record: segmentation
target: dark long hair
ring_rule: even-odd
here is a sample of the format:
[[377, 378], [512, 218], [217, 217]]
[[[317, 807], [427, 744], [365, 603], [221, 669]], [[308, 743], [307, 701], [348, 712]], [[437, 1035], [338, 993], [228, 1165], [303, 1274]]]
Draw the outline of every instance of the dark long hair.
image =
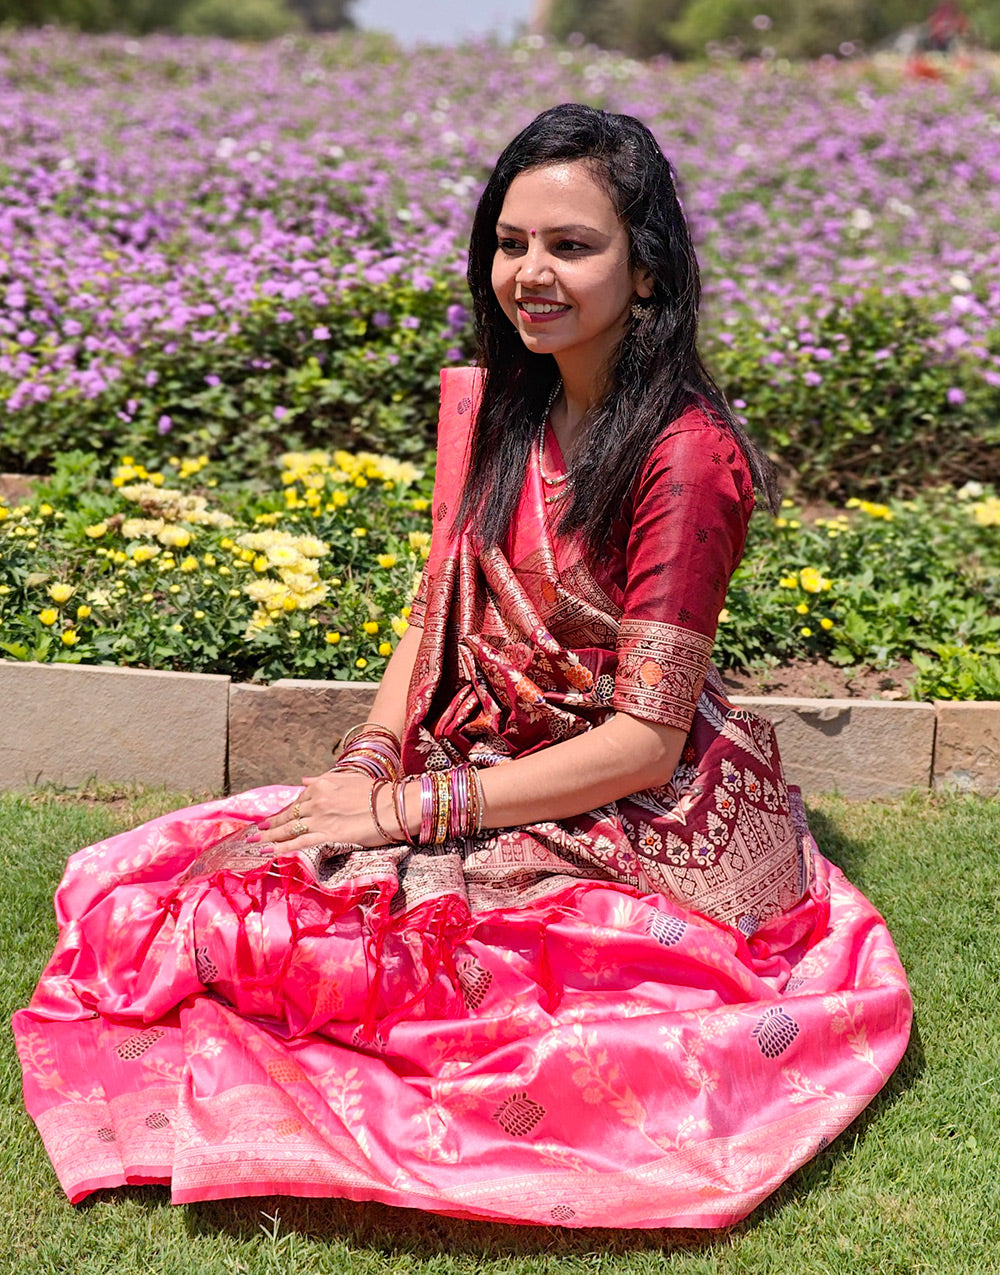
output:
[[778, 501], [772, 464], [745, 434], [699, 355], [696, 343], [701, 280], [692, 241], [676, 194], [671, 167], [648, 129], [631, 116], [607, 113], [580, 104], [564, 104], [540, 113], [502, 152], [478, 204], [470, 239], [467, 277], [474, 305], [476, 332], [485, 381], [472, 442], [469, 472], [457, 521], [473, 519], [483, 544], [494, 545], [504, 540], [517, 503], [532, 442], [559, 377], [554, 357], [529, 352], [492, 291], [491, 274], [497, 245], [496, 226], [509, 186], [520, 173], [552, 163], [584, 161], [604, 186], [629, 237], [631, 266], [652, 273], [654, 288], [643, 319], [632, 318], [606, 372], [604, 393], [583, 419], [583, 432], [574, 448], [572, 498], [558, 528], [562, 533], [579, 532], [595, 554], [604, 554], [612, 526], [661, 431], [689, 407], [701, 403], [731, 433], [745, 453], [755, 483], [773, 511]]

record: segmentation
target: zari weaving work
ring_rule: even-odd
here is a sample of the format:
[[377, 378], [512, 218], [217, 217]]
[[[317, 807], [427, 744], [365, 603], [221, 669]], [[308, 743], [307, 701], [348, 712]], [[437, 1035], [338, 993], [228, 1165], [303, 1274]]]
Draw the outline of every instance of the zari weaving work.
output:
[[14, 1016], [27, 1102], [69, 1199], [123, 1183], [168, 1183], [175, 1202], [278, 1193], [374, 1200], [467, 1218], [568, 1226], [724, 1226], [739, 1220], [848, 1124], [881, 1089], [906, 1047], [911, 1005], [904, 974], [881, 916], [814, 847], [797, 793], [785, 785], [771, 725], [728, 702], [708, 659], [727, 580], [740, 555], [753, 496], [740, 452], [705, 416], [693, 411], [667, 429], [644, 470], [608, 558], [594, 564], [556, 530], [559, 504], [546, 499], [545, 475], [561, 468], [553, 436], [530, 463], [514, 530], [504, 548], [480, 553], [472, 534], [451, 531], [478, 381], [464, 369], [444, 374], [433, 546], [412, 616], [423, 632], [401, 752], [405, 773], [491, 767], [594, 726], [616, 710], [688, 731], [680, 766], [663, 785], [574, 818], [421, 845], [266, 856], [244, 838], [258, 819], [294, 802], [299, 789], [270, 787], [184, 809], [73, 855], [56, 899], [61, 939], [29, 1007]]

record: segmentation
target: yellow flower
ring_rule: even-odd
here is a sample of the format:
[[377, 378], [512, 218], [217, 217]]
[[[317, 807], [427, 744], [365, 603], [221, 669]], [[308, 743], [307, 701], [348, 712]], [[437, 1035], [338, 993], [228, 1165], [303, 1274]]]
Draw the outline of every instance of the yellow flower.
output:
[[972, 505], [973, 516], [977, 524], [984, 527], [993, 526], [1000, 526], [1000, 497], [989, 497]]
[[340, 643], [341, 639], [341, 633], [334, 631], [330, 631], [325, 634], [324, 639], [327, 644], [336, 645]]
[[205, 553], [202, 558], [203, 565], [207, 567], [213, 567], [217, 565], [217, 559], [212, 553]]
[[808, 627], [803, 627], [798, 631], [802, 637], [808, 638], [813, 635], [812, 629]]
[[377, 622], [373, 621], [368, 621], [363, 623], [362, 627], [365, 633], [371, 635], [377, 634], [379, 630], [379, 626]]
[[88, 605], [82, 604], [77, 607], [76, 613], [77, 619], [81, 620], [89, 618], [92, 613], [92, 608]]
[[397, 559], [396, 555], [391, 553], [385, 553], [377, 556], [377, 562], [380, 567], [384, 569], [390, 569], [396, 565]]
[[41, 611], [38, 618], [43, 625], [49, 626], [54, 625], [58, 618], [58, 611], [54, 608], [48, 608]]
[[76, 644], [79, 640], [78, 634], [72, 629], [65, 629], [61, 635], [61, 640], [64, 645], [69, 646]]
[[365, 488], [369, 485], [367, 479], [363, 476], [359, 475], [354, 481], [354, 485], [358, 488]]
[[408, 535], [408, 542], [411, 549], [421, 552], [425, 557], [430, 546], [431, 540], [430, 533], [419, 531], [411, 531]]
[[391, 626], [396, 636], [401, 638], [405, 633], [409, 626], [408, 621], [402, 616], [397, 617], [392, 617], [391, 622]]
[[417, 498], [411, 502], [411, 508], [415, 511], [420, 512], [424, 512], [430, 507], [431, 501], [426, 498]]
[[363, 527], [357, 527], [352, 530], [352, 536], [359, 538], [363, 538], [367, 536], [367, 529]]
[[718, 617], [719, 623], [725, 623], [731, 620], [731, 614], [727, 608], [723, 608], [720, 612]]
[[785, 509], [790, 509], [794, 507], [794, 501], [788, 498], [784, 498], [781, 502], [781, 507]]
[[823, 617], [820, 621], [821, 628], [828, 631], [834, 627], [834, 621], [828, 617]]
[[788, 520], [783, 517], [776, 517], [774, 521], [776, 527], [781, 528], [786, 528], [788, 525]]
[[857, 507], [863, 512], [873, 518], [877, 518], [889, 521], [894, 518], [894, 514], [886, 505], [867, 501], [859, 501]]
[[779, 581], [779, 587], [786, 588], [797, 588], [799, 584], [798, 576], [794, 575], [782, 576]]
[[288, 594], [282, 600], [282, 608], [287, 612], [292, 612], [296, 610], [298, 606], [298, 601], [294, 595]]
[[168, 591], [172, 594], [177, 594], [181, 592], [181, 586], [177, 584], [171, 584]]
[[55, 511], [51, 505], [47, 503], [44, 503], [39, 506], [38, 511], [39, 515], [43, 517], [48, 517], [53, 515]]
[[75, 591], [74, 587], [68, 583], [58, 582], [51, 585], [48, 590], [50, 598], [58, 604], [62, 604], [69, 600]]
[[104, 521], [90, 525], [85, 528], [85, 535], [91, 538], [96, 539], [105, 535], [108, 529], [108, 523]]
[[265, 553], [267, 561], [275, 566], [293, 568], [299, 566], [302, 556], [298, 549], [289, 544], [273, 544], [266, 547]]
[[368, 661], [364, 657], [359, 657], [355, 662], [355, 667], [359, 669], [364, 669], [367, 665]]
[[349, 494], [339, 489], [332, 493], [330, 500], [330, 504], [334, 507], [339, 508], [346, 506], [349, 502]]
[[393, 649], [391, 643], [387, 641], [384, 641], [378, 645], [378, 653], [382, 656], [387, 656], [391, 655]]
[[188, 556], [183, 559], [179, 565], [179, 569], [185, 573], [189, 573], [198, 570], [200, 565], [197, 558], [193, 556]]
[[815, 593], [831, 589], [831, 581], [824, 577], [813, 567], [805, 567], [799, 573], [799, 583], [806, 592]]
[[194, 611], [193, 615], [196, 620], [201, 620], [205, 618], [206, 613], [202, 610], [199, 609]]
[[185, 548], [191, 543], [191, 535], [184, 527], [167, 526], [159, 533], [158, 538], [162, 544], [177, 548]]
[[256, 572], [261, 573], [265, 572], [268, 568], [269, 565], [267, 557], [263, 555], [258, 555], [253, 558], [252, 563], [253, 568]]
[[154, 601], [154, 595], [148, 592], [141, 595], [141, 601], [145, 603], [149, 603]]
[[142, 563], [147, 561], [157, 556], [160, 552], [158, 547], [146, 544], [139, 544], [132, 550], [132, 557], [135, 562]]
[[171, 626], [171, 631], [178, 633], [183, 633], [184, 631], [183, 627], [180, 623], [176, 623]]
[[798, 604], [795, 608], [797, 613], [803, 615], [808, 614], [810, 607], [804, 602]]

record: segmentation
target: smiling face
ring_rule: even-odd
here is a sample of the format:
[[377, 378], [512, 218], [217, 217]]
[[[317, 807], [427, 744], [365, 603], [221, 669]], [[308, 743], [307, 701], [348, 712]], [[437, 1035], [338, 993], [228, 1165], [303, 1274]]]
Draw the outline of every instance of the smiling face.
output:
[[648, 271], [630, 267], [628, 235], [606, 191], [582, 160], [525, 170], [513, 180], [507, 192], [497, 224], [497, 246], [492, 271], [492, 286], [499, 302], [529, 351], [553, 355], [566, 382], [595, 381], [608, 365], [622, 337], [632, 301], [652, 295], [653, 281]]

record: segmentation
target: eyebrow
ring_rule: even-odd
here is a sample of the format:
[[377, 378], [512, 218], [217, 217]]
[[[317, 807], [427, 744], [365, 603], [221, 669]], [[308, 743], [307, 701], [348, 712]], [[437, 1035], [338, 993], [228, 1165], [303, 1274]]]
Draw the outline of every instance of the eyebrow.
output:
[[[581, 224], [571, 224], [562, 226], [542, 227], [542, 234], [565, 234], [580, 233], [595, 235], [600, 235], [604, 233], [596, 228]], [[496, 231], [505, 232], [525, 233], [524, 228], [500, 221], [497, 224]]]

